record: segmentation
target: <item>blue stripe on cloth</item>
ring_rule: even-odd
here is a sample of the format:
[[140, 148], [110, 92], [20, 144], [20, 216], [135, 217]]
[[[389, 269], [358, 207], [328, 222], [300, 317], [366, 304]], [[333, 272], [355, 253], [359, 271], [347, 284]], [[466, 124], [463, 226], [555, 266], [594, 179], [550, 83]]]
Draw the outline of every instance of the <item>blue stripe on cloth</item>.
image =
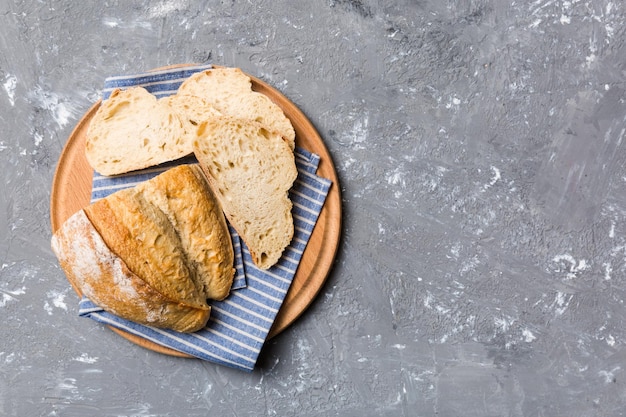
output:
[[[212, 362], [247, 371], [253, 370], [260, 352], [291, 283], [331, 186], [330, 180], [316, 176], [320, 156], [298, 147], [294, 153], [299, 176], [289, 194], [293, 204], [294, 237], [277, 264], [268, 270], [260, 270], [253, 263], [248, 249], [233, 228], [229, 224], [235, 255], [236, 279], [230, 296], [225, 300], [211, 302], [212, 308], [211, 315], [207, 327], [195, 333], [188, 334], [140, 325], [106, 312], [84, 297], [79, 304], [79, 314], [120, 329], [166, 347]], [[208, 69], [210, 64], [124, 76], [109, 77], [105, 82], [104, 100], [114, 88], [125, 88], [133, 86], [144, 86], [156, 96], [164, 96], [172, 93], [185, 78], [196, 72]], [[121, 189], [130, 187], [154, 177], [173, 166], [183, 163], [197, 163], [194, 157], [189, 157], [148, 169], [114, 177], [104, 177], [94, 172], [91, 200], [95, 201]]]
[[310, 152], [304, 149], [300, 149], [300, 151], [296, 155], [296, 162], [300, 167], [301, 169], [305, 170], [310, 173], [315, 174], [319, 165], [320, 157], [316, 154]]
[[175, 93], [179, 85], [187, 78], [197, 72], [212, 68], [211, 64], [203, 64], [205, 65], [192, 66], [148, 72], [148, 73], [123, 76], [116, 76], [105, 78], [104, 89], [102, 95], [102, 99], [107, 99], [112, 91], [117, 88], [123, 89], [124, 88], [140, 86], [145, 88], [149, 91], [155, 93], [162, 91], [166, 91], [170, 94]]
[[[184, 80], [175, 80], [169, 83], [161, 84], [147, 84], [141, 86], [154, 95], [158, 98], [174, 94], [178, 89]], [[109, 98], [111, 94], [116, 88], [103, 90], [103, 98]]]

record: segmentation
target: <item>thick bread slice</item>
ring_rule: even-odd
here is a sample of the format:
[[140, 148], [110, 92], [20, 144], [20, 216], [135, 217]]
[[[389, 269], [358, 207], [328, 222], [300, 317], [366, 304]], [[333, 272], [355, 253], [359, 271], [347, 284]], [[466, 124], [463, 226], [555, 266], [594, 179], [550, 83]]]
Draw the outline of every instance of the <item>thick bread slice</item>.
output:
[[193, 332], [205, 327], [210, 315], [210, 308], [195, 308], [181, 304], [177, 301], [169, 299], [148, 285], [128, 268], [118, 255], [112, 252], [87, 217], [84, 211], [80, 210], [68, 219], [52, 237], [51, 246], [59, 260], [61, 266], [73, 287], [105, 310], [124, 318], [146, 325], [173, 329], [182, 332]]
[[204, 172], [230, 223], [238, 232], [250, 250], [254, 262], [260, 269], [267, 269], [276, 263], [293, 236], [294, 229], [291, 211], [292, 205], [288, 193], [297, 176], [294, 155], [289, 145], [279, 134], [269, 130], [261, 124], [251, 120], [221, 117], [213, 119], [202, 124], [198, 132], [198, 137], [193, 143], [194, 152]]
[[107, 100], [103, 101], [90, 123], [86, 136], [86, 157], [92, 168], [103, 175], [114, 175], [144, 168], [180, 158], [191, 153], [190, 143], [186, 142], [183, 122], [176, 112], [165, 102], [158, 99], [142, 87], [135, 87], [124, 90], [115, 90]]
[[193, 280], [186, 256], [175, 231], [164, 213], [146, 201], [142, 195], [133, 188], [119, 191], [84, 208], [89, 219], [98, 231], [109, 248], [121, 258], [132, 272], [139, 276], [150, 286], [167, 298], [195, 308], [207, 308], [206, 300]]
[[192, 274], [196, 276], [197, 285], [206, 298], [222, 300], [229, 294], [234, 276], [234, 254], [231, 240], [224, 215], [220, 206], [209, 187], [198, 165], [180, 165], [136, 186], [136, 192], [141, 194], [147, 201], [164, 213], [177, 232], [183, 250], [186, 254]]
[[288, 142], [293, 151], [295, 144], [295, 132], [293, 126], [280, 107], [263, 94], [253, 91], [251, 79], [238, 68], [214, 68], [194, 74], [182, 83], [176, 94], [180, 95], [201, 97], [211, 104], [221, 113], [227, 116], [254, 120], [265, 125], [270, 129], [279, 132]]

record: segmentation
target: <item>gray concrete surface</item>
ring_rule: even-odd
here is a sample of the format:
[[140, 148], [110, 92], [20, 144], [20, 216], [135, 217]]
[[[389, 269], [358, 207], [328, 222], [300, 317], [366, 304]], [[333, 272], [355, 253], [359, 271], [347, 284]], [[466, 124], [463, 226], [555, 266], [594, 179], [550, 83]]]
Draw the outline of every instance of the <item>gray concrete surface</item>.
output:
[[[307, 1], [1, 1], [0, 8], [0, 164], [3, 174], [0, 197], [0, 416], [626, 416], [626, 166], [626, 4], [613, 0]], [[98, 97], [104, 76], [141, 71], [169, 64], [206, 61], [240, 68], [271, 83], [299, 106], [319, 130], [333, 156], [341, 182], [344, 206], [343, 237], [335, 266], [317, 300], [295, 324], [265, 345], [257, 370], [249, 374], [203, 362], [169, 357], [139, 348], [92, 321], [77, 317], [77, 300], [50, 250], [49, 195], [57, 159], [74, 125]]]

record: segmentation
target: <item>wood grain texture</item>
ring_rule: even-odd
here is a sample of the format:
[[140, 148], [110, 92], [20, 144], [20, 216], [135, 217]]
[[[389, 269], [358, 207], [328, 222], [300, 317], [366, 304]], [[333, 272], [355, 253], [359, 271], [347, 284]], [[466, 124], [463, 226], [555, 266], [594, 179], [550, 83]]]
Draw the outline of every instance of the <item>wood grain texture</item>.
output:
[[[288, 327], [305, 311], [321, 289], [332, 267], [339, 244], [341, 231], [342, 213], [340, 189], [334, 165], [331, 156], [316, 129], [298, 107], [278, 91], [258, 78], [249, 75], [252, 81], [253, 90], [263, 93], [280, 106], [292, 123], [296, 133], [296, 145], [320, 156], [318, 175], [331, 180], [333, 183], [301, 261], [289, 291], [270, 331], [268, 338], [272, 338]], [[59, 158], [52, 185], [50, 206], [51, 224], [53, 234], [73, 213], [89, 204], [92, 184], [93, 170], [86, 160], [84, 151], [86, 130], [100, 104], [98, 101], [85, 113], [72, 132]], [[189, 357], [189, 355], [167, 348], [121, 330], [110, 327], [113, 331], [134, 343], [153, 351], [180, 357]], [[74, 288], [80, 297], [80, 292]]]

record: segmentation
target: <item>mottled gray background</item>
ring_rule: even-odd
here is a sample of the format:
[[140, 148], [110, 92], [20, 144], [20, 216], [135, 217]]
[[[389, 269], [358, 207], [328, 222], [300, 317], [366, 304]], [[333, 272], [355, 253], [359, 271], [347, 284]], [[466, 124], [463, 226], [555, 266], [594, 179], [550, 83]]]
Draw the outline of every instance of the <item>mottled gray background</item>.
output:
[[[620, 0], [469, 0], [153, 1], [0, 1], [0, 165], [4, 179], [0, 188], [0, 416], [613, 416], [626, 415], [626, 166], [626, 5]], [[343, 237], [335, 266], [315, 303], [292, 327], [265, 345], [257, 370], [250, 374], [199, 361], [174, 358], [139, 348], [92, 321], [77, 317], [77, 300], [50, 250], [49, 200], [51, 183], [58, 157], [74, 125], [97, 98], [105, 76], [139, 71], [170, 64], [204, 61], [241, 68], [275, 86], [302, 109], [318, 129], [333, 156], [340, 180], [344, 206]]]

